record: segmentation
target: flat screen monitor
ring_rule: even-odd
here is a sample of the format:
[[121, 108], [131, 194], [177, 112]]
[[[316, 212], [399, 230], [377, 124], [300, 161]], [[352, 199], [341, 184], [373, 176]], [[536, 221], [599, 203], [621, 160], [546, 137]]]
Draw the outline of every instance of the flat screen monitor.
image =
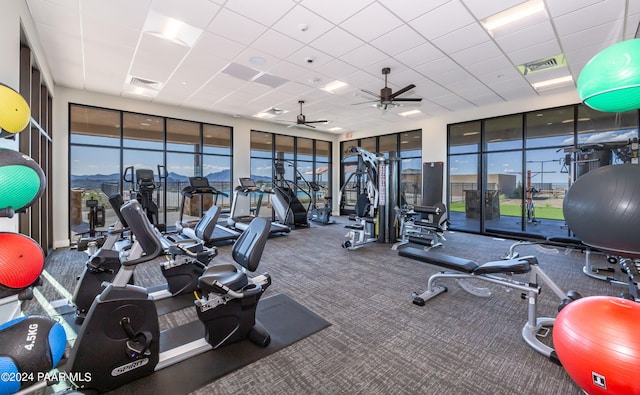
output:
[[251, 178], [239, 178], [239, 182], [241, 187], [246, 188], [251, 188], [256, 187], [256, 185], [255, 181]]
[[190, 186], [193, 188], [207, 188], [209, 187], [209, 183], [207, 178], [205, 177], [190, 177], [189, 180]]

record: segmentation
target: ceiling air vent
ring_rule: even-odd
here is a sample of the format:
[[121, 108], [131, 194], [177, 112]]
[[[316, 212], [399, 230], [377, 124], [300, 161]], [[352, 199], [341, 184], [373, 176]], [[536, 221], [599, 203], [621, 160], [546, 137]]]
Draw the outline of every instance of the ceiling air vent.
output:
[[553, 69], [566, 66], [566, 60], [563, 54], [557, 55], [541, 59], [521, 65], [517, 66], [522, 75], [527, 75], [539, 72]]
[[142, 78], [133, 76], [130, 76], [129, 84], [135, 86], [144, 88], [157, 90], [161, 87], [161, 83], [160, 82]]

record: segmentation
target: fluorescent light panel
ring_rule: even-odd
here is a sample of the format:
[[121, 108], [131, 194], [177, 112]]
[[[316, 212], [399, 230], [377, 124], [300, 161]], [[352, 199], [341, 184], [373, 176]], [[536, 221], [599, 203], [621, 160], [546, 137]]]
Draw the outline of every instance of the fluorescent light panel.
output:
[[566, 76], [543, 81], [532, 83], [532, 86], [537, 90], [544, 88], [548, 88], [553, 87], [557, 85], [562, 85], [571, 82], [573, 82], [573, 79], [571, 75]]
[[333, 127], [326, 130], [331, 131], [333, 132], [343, 130], [343, 128], [339, 127]]
[[413, 115], [420, 114], [421, 112], [420, 110], [414, 109], [412, 110], [407, 111], [403, 112], [397, 114], [404, 117], [407, 117]]
[[193, 46], [203, 32], [203, 29], [198, 28], [171, 17], [166, 16], [152, 10], [148, 14], [143, 27], [143, 32], [149, 33], [175, 43], [189, 47], [193, 47]]
[[335, 93], [334, 91], [343, 87], [347, 86], [347, 84], [341, 81], [337, 80], [336, 80], [321, 88], [321, 89], [330, 93]]
[[278, 115], [264, 112], [257, 112], [259, 113], [252, 115], [257, 118], [268, 119], [274, 118]]
[[531, 0], [489, 17], [482, 22], [486, 29], [489, 31], [493, 30], [497, 28], [520, 20], [544, 10], [544, 3], [540, 0]]

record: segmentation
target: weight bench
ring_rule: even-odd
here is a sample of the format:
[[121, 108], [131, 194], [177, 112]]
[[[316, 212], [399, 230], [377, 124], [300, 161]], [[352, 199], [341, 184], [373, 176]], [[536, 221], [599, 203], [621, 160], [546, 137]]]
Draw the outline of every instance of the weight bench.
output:
[[[484, 288], [478, 288], [460, 281], [473, 279], [485, 281], [522, 291], [521, 298], [528, 300], [528, 318], [522, 330], [522, 336], [526, 343], [536, 351], [549, 358], [552, 362], [560, 364], [553, 348], [540, 341], [539, 337], [548, 336], [556, 318], [537, 317], [537, 298], [541, 291], [540, 282], [545, 283], [560, 300], [559, 309], [581, 296], [572, 290], [565, 294], [539, 267], [537, 257], [529, 256], [506, 260], [495, 261], [479, 264], [471, 260], [429, 251], [413, 247], [407, 247], [399, 250], [399, 255], [446, 269], [447, 270], [432, 275], [428, 280], [426, 290], [420, 294], [415, 292], [412, 296], [414, 305], [424, 306], [428, 300], [447, 291], [448, 287], [435, 283], [439, 280], [449, 278], [456, 279], [464, 290], [477, 296], [490, 296], [489, 290]], [[514, 274], [528, 274], [529, 281], [518, 281], [509, 277]]]
[[[517, 258], [520, 254], [514, 250], [519, 246], [528, 245], [534, 245], [554, 247], [580, 251], [585, 254], [585, 263], [583, 267], [583, 273], [588, 276], [596, 279], [609, 282], [610, 284], [617, 285], [627, 286], [628, 282], [621, 281], [614, 278], [609, 275], [603, 274], [600, 272], [611, 273], [615, 272], [614, 266], [600, 267], [594, 266], [591, 260], [591, 253], [603, 254], [603, 252], [583, 243], [579, 238], [567, 236], [550, 236], [542, 240], [523, 240], [513, 243], [505, 254], [500, 258], [505, 259], [510, 259]], [[618, 262], [618, 258], [607, 254], [607, 262], [611, 265], [616, 265]]]

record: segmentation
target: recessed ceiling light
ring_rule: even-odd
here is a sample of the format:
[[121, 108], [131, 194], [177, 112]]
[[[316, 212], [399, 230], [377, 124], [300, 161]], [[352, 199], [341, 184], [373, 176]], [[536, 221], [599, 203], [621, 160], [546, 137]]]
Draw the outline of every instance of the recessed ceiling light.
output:
[[303, 23], [298, 25], [298, 29], [303, 32], [307, 31], [308, 29], [308, 25]]
[[397, 114], [404, 117], [407, 117], [413, 115], [420, 114], [421, 112], [420, 110], [414, 109], [412, 110], [407, 111], [400, 113]]
[[573, 79], [571, 75], [566, 76], [543, 81], [532, 83], [533, 88], [537, 90], [541, 89], [546, 88], [556, 87], [560, 85], [565, 85], [568, 83], [573, 82]]
[[264, 65], [267, 61], [263, 57], [257, 56], [253, 56], [249, 58], [249, 62], [254, 65]]
[[268, 119], [273, 118], [277, 116], [276, 114], [272, 114], [264, 112], [259, 112], [253, 115], [253, 116], [257, 118]]
[[326, 85], [322, 88], [321, 89], [330, 93], [335, 93], [335, 91], [343, 87], [347, 86], [347, 84], [341, 81], [337, 80], [334, 81]]
[[188, 47], [192, 47], [203, 32], [203, 29], [187, 24], [177, 19], [166, 16], [154, 11], [149, 11], [143, 27], [143, 32], [145, 32]]
[[482, 21], [483, 24], [488, 31], [491, 31], [497, 28], [517, 21], [542, 11], [545, 9], [542, 0], [531, 0], [489, 17]]

